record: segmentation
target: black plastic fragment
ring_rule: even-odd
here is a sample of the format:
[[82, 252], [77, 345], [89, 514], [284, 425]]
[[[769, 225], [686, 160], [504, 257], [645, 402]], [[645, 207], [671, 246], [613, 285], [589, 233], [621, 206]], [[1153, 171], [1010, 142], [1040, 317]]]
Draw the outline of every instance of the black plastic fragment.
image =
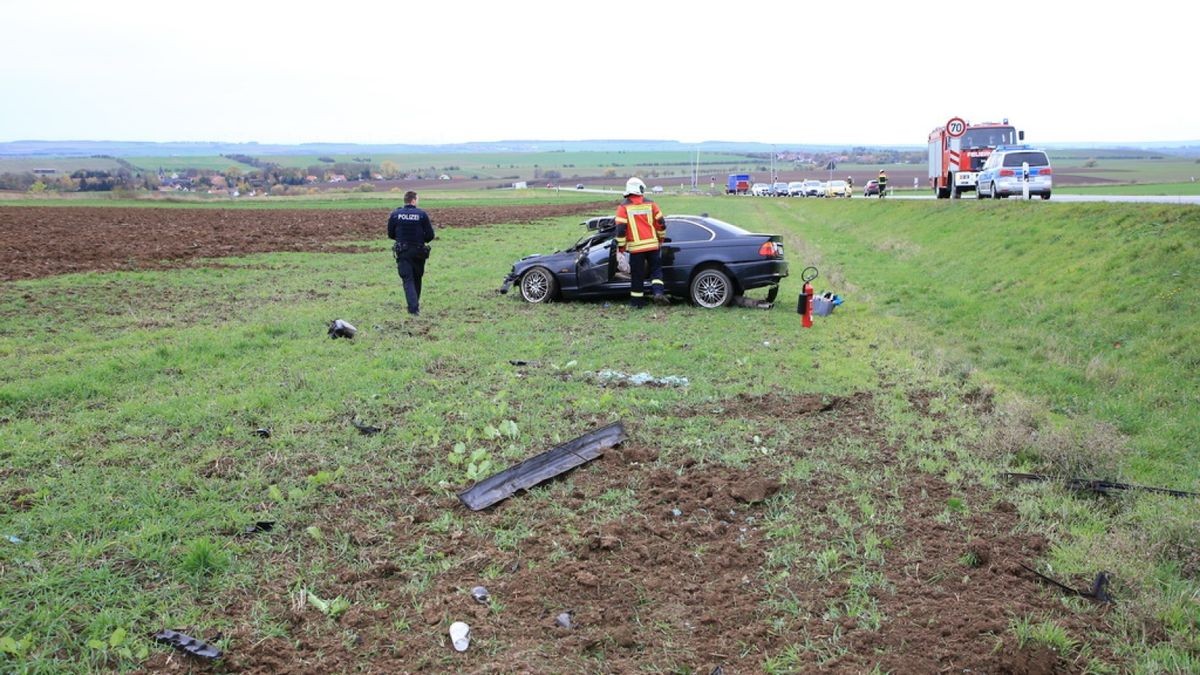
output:
[[257, 521], [256, 523], [247, 526], [243, 531], [243, 533], [248, 535], [263, 532], [268, 532], [272, 531], [275, 525], [275, 521]]
[[221, 658], [223, 654], [220, 650], [200, 640], [176, 631], [167, 629], [153, 635], [154, 640], [158, 642], [168, 644], [180, 650], [200, 658], [212, 660]]
[[619, 421], [583, 435], [523, 461], [477, 483], [470, 488], [458, 494], [460, 501], [470, 509], [476, 511], [486, 508], [522, 490], [526, 490], [542, 482], [601, 456], [605, 450], [618, 444], [627, 438], [624, 427]]
[[361, 423], [354, 418], [350, 419], [352, 424], [362, 435], [373, 435], [382, 431], [382, 428], [376, 427], [372, 425]]
[[1103, 494], [1125, 491], [1136, 491], [1166, 494], [1176, 497], [1200, 497], [1200, 493], [1189, 492], [1164, 488], [1142, 486], [1096, 479], [1078, 478], [1064, 478], [1041, 474], [1017, 473], [1001, 473], [1003, 477], [1016, 480], [1062, 482], [1070, 489], [1082, 491], [1091, 491]]
[[1110, 580], [1110, 575], [1103, 571], [1097, 573], [1090, 590], [1086, 591], [1081, 591], [1066, 585], [1020, 562], [1021, 567], [1031, 572], [1044, 581], [1062, 590], [1068, 594], [1086, 598], [1098, 602], [1108, 604], [1115, 604], [1115, 601], [1107, 591], [1107, 587]]
[[270, 438], [272, 433], [270, 429], [265, 427], [256, 429], [253, 433], [257, 436], [263, 438]]
[[523, 360], [512, 359], [514, 360], [508, 360], [511, 365], [519, 367], [528, 365], [528, 361]]

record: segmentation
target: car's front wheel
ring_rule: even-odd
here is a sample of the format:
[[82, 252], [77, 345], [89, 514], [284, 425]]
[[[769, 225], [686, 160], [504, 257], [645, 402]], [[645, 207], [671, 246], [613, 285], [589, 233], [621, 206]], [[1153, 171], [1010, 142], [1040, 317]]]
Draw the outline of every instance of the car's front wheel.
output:
[[733, 284], [729, 276], [719, 268], [706, 268], [697, 273], [690, 284], [690, 298], [695, 305], [705, 308], [716, 308], [728, 305], [732, 299], [734, 294]]
[[548, 268], [538, 266], [531, 269], [522, 276], [520, 282], [521, 297], [528, 303], [543, 303], [548, 302], [554, 298], [557, 292], [557, 282], [553, 274]]
[[993, 181], [990, 185], [990, 190], [991, 194], [990, 196], [994, 199], [1000, 199], [1002, 196], [997, 189], [996, 185]]

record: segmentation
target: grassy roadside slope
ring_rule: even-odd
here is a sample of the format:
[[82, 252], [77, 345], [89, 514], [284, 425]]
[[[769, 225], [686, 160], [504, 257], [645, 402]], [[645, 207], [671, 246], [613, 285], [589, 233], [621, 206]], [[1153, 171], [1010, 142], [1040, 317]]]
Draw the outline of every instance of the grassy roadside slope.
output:
[[[731, 652], [744, 668], [788, 673], [828, 665], [867, 671], [899, 653], [911, 620], [894, 604], [909, 569], [937, 569], [933, 551], [912, 546], [903, 519], [916, 507], [933, 508], [926, 526], [952, 532], [951, 565], [921, 582], [940, 590], [974, 574], [969, 517], [986, 519], [1002, 487], [996, 468], [1111, 469], [1115, 475], [1196, 490], [1195, 459], [1171, 444], [1194, 433], [1195, 382], [1182, 364], [1194, 358], [1196, 211], [1134, 205], [950, 204], [663, 198], [668, 213], [705, 211], [752, 229], [784, 233], [794, 270], [813, 262], [823, 270], [817, 286], [844, 294], [847, 306], [803, 332], [792, 309], [800, 281], [788, 278], [775, 311], [706, 312], [678, 306], [631, 319], [624, 307], [585, 302], [532, 307], [493, 294], [511, 259], [579, 234], [576, 218], [529, 226], [443, 231], [431, 263], [421, 323], [403, 321], [396, 281], [381, 241], [378, 254], [270, 254], [230, 260], [224, 269], [71, 276], [8, 284], [0, 301], [0, 450], [4, 458], [0, 535], [17, 534], [25, 543], [0, 546], [1, 652], [27, 672], [128, 668], [143, 660], [146, 629], [167, 626], [226, 632], [232, 659], [247, 658], [255, 645], [305, 642], [317, 649], [286, 652], [314, 667], [347, 668], [356, 661], [321, 661], [341, 654], [399, 668], [469, 668], [423, 634], [423, 614], [480, 545], [500, 556], [549, 547], [549, 562], [585, 547], [592, 527], [637, 520], [649, 485], [635, 472], [627, 485], [602, 483], [608, 463], [518, 499], [489, 519], [463, 515], [443, 495], [465, 477], [445, 456], [459, 441], [504, 465], [603, 419], [640, 418], [632, 444], [659, 452], [651, 468], [714, 466], [778, 475], [789, 488], [760, 513], [769, 560], [738, 593], [768, 593], [755, 624], [768, 626], [766, 637]], [[1116, 670], [1112, 658], [1152, 672], [1184, 671], [1197, 663], [1196, 506], [1147, 496], [1103, 503], [1044, 485], [1021, 487], [1013, 497], [1027, 527], [1046, 533], [1056, 573], [1080, 577], [1109, 568], [1121, 601], [1115, 636], [1063, 629], [1064, 615], [1095, 615], [1087, 606], [1065, 603], [1058, 613], [998, 617], [989, 648], [1039, 644], [1056, 650], [1069, 669]], [[870, 390], [879, 419], [850, 418], [848, 427], [878, 426], [875, 436], [824, 436], [819, 417], [712, 413], [775, 394], [853, 397]], [[660, 647], [623, 662], [618, 644], [545, 668], [695, 667], [686, 629], [661, 616], [644, 629]], [[655, 352], [653, 374], [687, 376], [687, 389], [606, 389], [588, 381], [583, 372], [645, 367], [624, 345], [642, 340]], [[290, 596], [304, 588], [352, 600], [351, 614], [388, 617], [376, 626], [288, 612]], [[395, 559], [412, 577], [397, 598], [336, 581]], [[497, 608], [495, 626], [478, 617], [480, 654], [499, 660], [507, 650], [502, 626], [519, 623]], [[966, 397], [988, 383], [1001, 387], [1003, 404], [983, 423], [971, 416]], [[323, 322], [346, 317], [364, 331], [354, 343], [324, 338]], [[281, 530], [264, 538], [230, 536], [257, 519], [278, 519]], [[347, 424], [350, 411], [389, 430], [361, 438]], [[1147, 293], [1164, 281], [1177, 291], [1142, 303], [1115, 292]], [[927, 477], [934, 496], [903, 492], [916, 473]], [[1082, 442], [1096, 437], [1113, 446], [1112, 454], [1093, 458]], [[505, 577], [498, 563], [478, 572], [499, 590]], [[818, 517], [806, 489], [831, 504]], [[407, 517], [420, 539], [397, 536]], [[1116, 328], [1102, 321], [1122, 299]], [[515, 371], [509, 358], [540, 364]], [[450, 539], [472, 544], [445, 554]], [[1135, 280], [1104, 273], [1112, 264]]]
[[1200, 489], [1200, 463], [1194, 439], [1200, 437], [1200, 402], [1196, 377], [1200, 367], [1200, 267], [1200, 209], [1184, 206], [1013, 204], [904, 204], [867, 202], [821, 204], [795, 211], [797, 227], [830, 264], [881, 310], [923, 326], [969, 368], [982, 370], [1004, 386], [1042, 400], [1051, 411], [1066, 416], [1086, 415], [1114, 424], [1136, 447], [1119, 477], [1177, 486], [1181, 489]]

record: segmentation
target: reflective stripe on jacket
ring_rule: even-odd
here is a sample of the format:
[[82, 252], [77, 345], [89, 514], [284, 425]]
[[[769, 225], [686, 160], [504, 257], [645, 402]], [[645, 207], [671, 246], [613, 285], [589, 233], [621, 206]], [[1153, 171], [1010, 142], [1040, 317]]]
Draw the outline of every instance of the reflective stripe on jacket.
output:
[[615, 219], [618, 246], [623, 247], [630, 253], [639, 253], [657, 250], [665, 233], [665, 220], [657, 204], [637, 195], [631, 195], [618, 207]]

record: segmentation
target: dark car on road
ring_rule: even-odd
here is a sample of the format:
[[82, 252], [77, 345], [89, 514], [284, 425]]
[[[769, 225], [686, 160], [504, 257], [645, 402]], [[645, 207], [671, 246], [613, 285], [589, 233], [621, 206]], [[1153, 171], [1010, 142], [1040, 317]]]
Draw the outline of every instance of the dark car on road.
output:
[[874, 179], [870, 179], [864, 187], [863, 194], [866, 197], [879, 195], [879, 187], [878, 180]]
[[[753, 289], [768, 288], [767, 301], [774, 302], [780, 281], [788, 275], [781, 235], [751, 233], [739, 227], [705, 215], [668, 215], [666, 219], [666, 236], [661, 250], [665, 289], [668, 295], [685, 298], [699, 307], [714, 308], [729, 305], [735, 297]], [[597, 217], [584, 222], [588, 232], [569, 248], [554, 253], [528, 256], [515, 263], [500, 289], [503, 294], [515, 283], [522, 300], [532, 303], [581, 298], [628, 297], [631, 284], [627, 275], [619, 274], [616, 257], [615, 226], [613, 217]]]

